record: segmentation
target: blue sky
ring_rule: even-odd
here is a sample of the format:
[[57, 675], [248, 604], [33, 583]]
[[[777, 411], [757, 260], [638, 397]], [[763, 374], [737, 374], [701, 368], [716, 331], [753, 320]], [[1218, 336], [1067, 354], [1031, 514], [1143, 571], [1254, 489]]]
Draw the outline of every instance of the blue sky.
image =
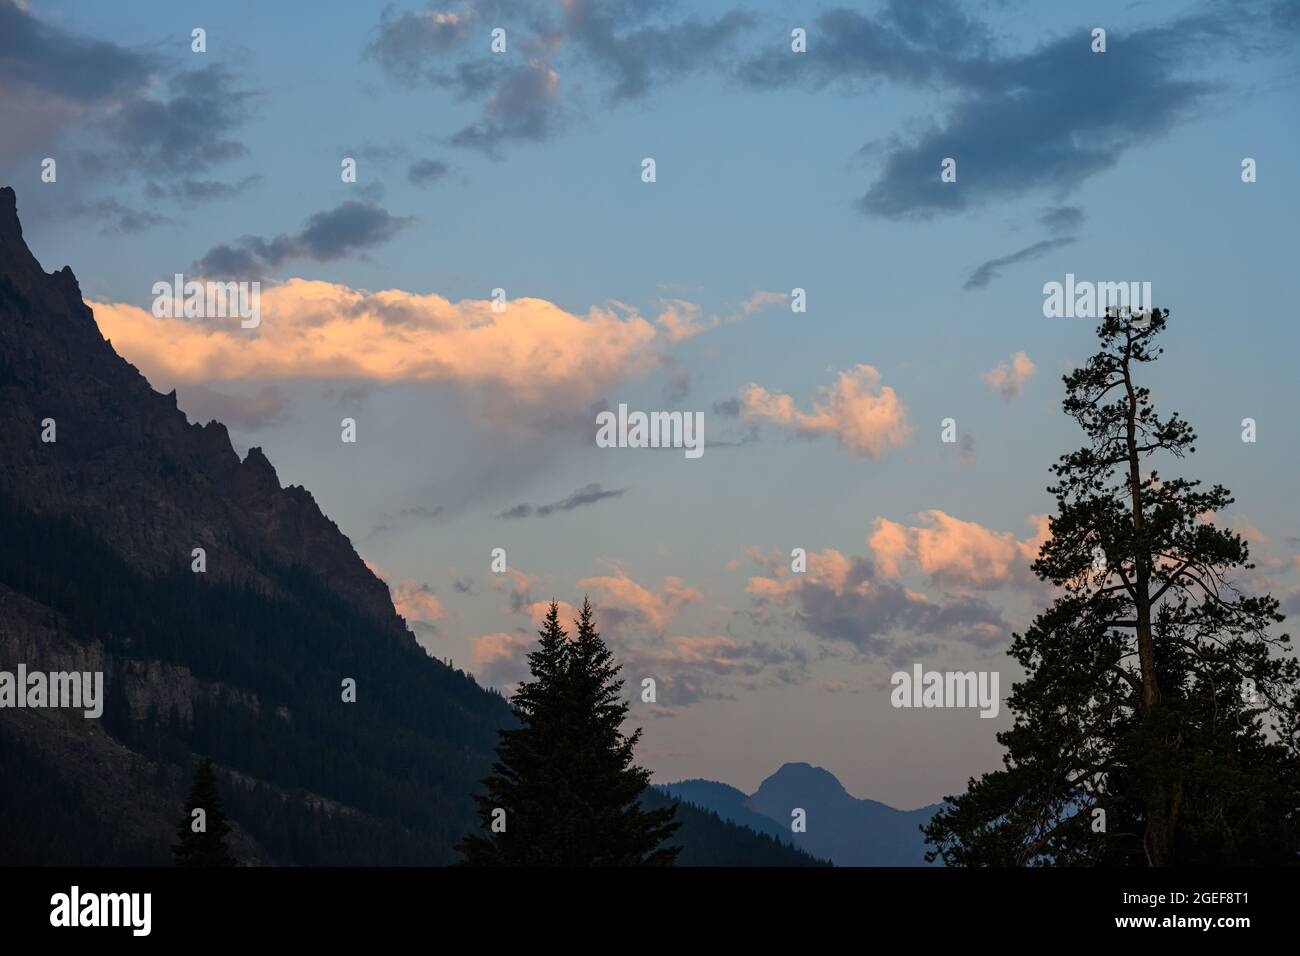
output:
[[[442, 5], [278, 4], [0, 2], [8, 39], [0, 38], [0, 180], [15, 187], [27, 238], [47, 270], [71, 264], [114, 344], [196, 419], [223, 418], [240, 450], [261, 445], [286, 483], [303, 483], [391, 585], [425, 647], [501, 687], [518, 678], [533, 603], [592, 595], [632, 683], [656, 676], [660, 700], [633, 709], [646, 728], [643, 758], [661, 780], [704, 775], [750, 789], [785, 760], [828, 767], [854, 792], [908, 807], [934, 801], [998, 760], [994, 722], [967, 711], [895, 711], [888, 704], [888, 674], [911, 667], [1000, 669], [1009, 691], [1008, 639], [1048, 597], [1024, 571], [1039, 515], [1051, 512], [1047, 467], [1080, 438], [1059, 411], [1061, 374], [1092, 351], [1092, 321], [1042, 316], [1044, 282], [1147, 280], [1172, 315], [1164, 360], [1148, 373], [1158, 406], [1178, 409], [1202, 435], [1185, 473], [1233, 488], [1239, 504], [1225, 519], [1255, 536], [1256, 579], [1299, 611], [1292, 234], [1300, 209], [1296, 3], [881, 3], [790, 11], [780, 3], [620, 4], [493, 2]], [[562, 311], [575, 338], [549, 341], [578, 364], [557, 374], [543, 357], [446, 356], [405, 374], [255, 366], [199, 374], [177, 362], [199, 332], [144, 324], [154, 282], [252, 246], [245, 235], [290, 249], [234, 275], [274, 288], [291, 279], [319, 280], [339, 295], [390, 290], [457, 303], [459, 322], [500, 286], [511, 300], [508, 341], [533, 341], [528, 298]], [[866, 407], [896, 415], [908, 436], [868, 454], [844, 439], [852, 399], [800, 434], [744, 402], [750, 383], [810, 414], [822, 389], [865, 364]], [[705, 456], [594, 447], [594, 406], [703, 411]], [[951, 610], [954, 626], [891, 610], [835, 585], [839, 558], [857, 583], [906, 603], [903, 590]], [[798, 546], [823, 557], [809, 578], [774, 597], [754, 580], [789, 584], [770, 558]], [[999, 269], [983, 288], [963, 288], [980, 265], [1054, 239], [1073, 240]], [[660, 317], [673, 300], [697, 306], [703, 331], [675, 339]], [[915, 546], [896, 567], [868, 540], [884, 520]], [[306, 322], [300, 300], [284, 292], [259, 335]], [[1020, 352], [1034, 372], [1000, 393], [985, 377]], [[785, 300], [753, 298], [805, 288], [809, 310], [793, 314]], [[562, 504], [543, 517], [500, 518], [518, 504]], [[633, 316], [655, 335], [637, 346], [606, 338], [632, 329]], [[940, 442], [943, 418], [954, 417], [965, 447]], [[482, 340], [412, 338], [433, 352]], [[495, 546], [523, 578], [488, 571]], [[357, 418], [358, 444], [339, 442], [341, 417]], [[808, 29], [808, 53], [790, 52], [790, 29]], [[939, 183], [939, 161], [957, 158], [957, 183]], [[40, 181], [41, 158], [59, 160], [57, 183]], [[489, 52], [494, 26], [507, 29], [507, 53]], [[358, 159], [358, 182], [340, 181], [342, 158]], [[1242, 418], [1258, 420], [1258, 442], [1240, 441]], [[190, 52], [192, 28], [207, 30], [207, 53]], [[1090, 52], [1092, 28], [1107, 29], [1107, 52]], [[1242, 158], [1258, 161], [1258, 182], [1241, 182]], [[657, 182], [641, 182], [642, 157], [656, 159]], [[72, 59], [96, 65], [87, 78], [65, 67]], [[614, 317], [593, 333], [593, 308]], [[530, 395], [529, 377], [553, 383]]]

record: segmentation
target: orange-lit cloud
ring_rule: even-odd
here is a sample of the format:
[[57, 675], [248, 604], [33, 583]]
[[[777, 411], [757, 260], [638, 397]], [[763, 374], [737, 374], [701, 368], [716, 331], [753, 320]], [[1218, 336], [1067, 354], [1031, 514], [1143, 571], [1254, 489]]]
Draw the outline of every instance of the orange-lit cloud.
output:
[[875, 520], [874, 530], [867, 539], [881, 573], [888, 578], [916, 571], [931, 577], [938, 584], [983, 588], [1028, 580], [1028, 568], [1048, 534], [1047, 516], [1037, 515], [1029, 518], [1035, 532], [1021, 540], [1010, 532], [995, 532], [976, 523], [955, 518], [937, 509], [929, 509], [918, 516], [924, 524], [910, 527], [879, 517]]
[[496, 632], [476, 638], [473, 643], [472, 662], [476, 668], [483, 668], [508, 662], [522, 660], [525, 654], [525, 650], [535, 639], [526, 635], [503, 632]]
[[421, 295], [395, 290], [370, 293], [329, 282], [295, 279], [262, 289], [259, 327], [240, 329], [238, 320], [161, 318], [133, 305], [91, 302], [101, 332], [160, 389], [178, 384], [239, 379], [364, 379], [382, 382], [451, 382], [473, 393], [490, 422], [498, 424], [536, 424], [557, 413], [581, 413], [616, 384], [660, 366], [662, 360], [653, 350], [697, 332], [688, 303], [670, 303], [656, 324], [619, 303], [578, 316], [540, 298], [511, 299], [503, 312], [493, 312], [491, 300], [451, 301], [435, 294]]
[[398, 613], [409, 622], [433, 622], [447, 617], [447, 611], [433, 590], [429, 586], [407, 578], [390, 589], [394, 605]]
[[704, 596], [700, 591], [685, 584], [680, 578], [667, 577], [660, 591], [656, 592], [642, 586], [619, 570], [616, 575], [588, 577], [577, 582], [579, 588], [589, 589], [597, 594], [599, 605], [604, 609], [615, 608], [630, 612], [658, 633], [662, 633], [666, 627], [686, 605], [703, 601]]
[[819, 396], [808, 413], [799, 409], [790, 395], [770, 392], [753, 382], [741, 390], [740, 398], [742, 415], [752, 421], [765, 421], [794, 430], [805, 438], [832, 434], [845, 450], [854, 456], [874, 458], [906, 443], [910, 436], [904, 408], [893, 389], [882, 385], [880, 373], [870, 365], [861, 364], [840, 372], [834, 385], [818, 387]]

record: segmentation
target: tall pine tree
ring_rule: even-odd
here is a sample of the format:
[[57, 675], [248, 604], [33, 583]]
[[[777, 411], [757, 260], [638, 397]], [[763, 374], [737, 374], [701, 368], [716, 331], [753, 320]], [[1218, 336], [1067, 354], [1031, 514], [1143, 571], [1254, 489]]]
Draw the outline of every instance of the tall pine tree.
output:
[[983, 776], [937, 814], [925, 830], [932, 852], [950, 865], [1132, 865], [1297, 863], [1300, 843], [1300, 669], [1277, 625], [1283, 620], [1274, 598], [1239, 591], [1239, 573], [1253, 568], [1245, 540], [1213, 521], [1233, 500], [1225, 488], [1158, 474], [1155, 468], [1194, 451], [1195, 434], [1177, 414], [1160, 417], [1135, 375], [1163, 352], [1152, 341], [1167, 326], [1168, 309], [1142, 319], [1112, 312], [1097, 330], [1103, 349], [1066, 377], [1065, 411], [1082, 427], [1090, 442], [1053, 465], [1057, 511], [1033, 571], [1060, 595], [1010, 647], [1026, 675], [1009, 696], [1014, 726], [997, 737], [1006, 749], [1003, 769]]
[[[188, 867], [211, 866], [234, 866], [237, 861], [230, 855], [228, 841], [230, 827], [225, 818], [223, 804], [210, 758], [203, 758], [196, 769], [190, 792], [177, 828], [178, 843], [172, 847], [176, 866]], [[196, 815], [194, 810], [203, 810], [202, 814]], [[196, 829], [202, 820], [202, 829]]]
[[651, 775], [634, 764], [634, 751], [642, 731], [626, 736], [620, 730], [630, 707], [621, 697], [620, 667], [598, 633], [590, 601], [584, 601], [572, 641], [559, 622], [558, 605], [553, 601], [539, 633], [539, 647], [529, 655], [531, 679], [522, 683], [511, 701], [521, 726], [501, 731], [497, 763], [484, 783], [485, 793], [476, 797], [482, 831], [466, 837], [458, 847], [467, 865], [671, 865], [680, 848], [663, 845], [676, 829], [673, 807], [646, 811], [639, 802]]

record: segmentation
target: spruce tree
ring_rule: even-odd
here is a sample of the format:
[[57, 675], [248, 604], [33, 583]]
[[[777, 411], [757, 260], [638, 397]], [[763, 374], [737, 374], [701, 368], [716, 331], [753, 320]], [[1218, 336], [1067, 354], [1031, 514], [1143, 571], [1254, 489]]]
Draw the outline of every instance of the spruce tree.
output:
[[620, 668], [597, 631], [590, 602], [585, 600], [572, 641], [559, 622], [558, 605], [553, 601], [539, 633], [539, 647], [528, 656], [531, 678], [520, 685], [511, 701], [520, 726], [501, 731], [493, 773], [483, 783], [485, 792], [476, 797], [482, 830], [465, 838], [458, 847], [466, 865], [671, 865], [680, 848], [661, 845], [675, 832], [674, 807], [646, 811], [639, 801], [649, 782], [649, 771], [634, 765], [634, 751], [642, 731], [625, 736], [621, 729], [630, 705], [621, 698]]
[[[188, 867], [236, 865], [236, 860], [230, 855], [228, 841], [230, 827], [226, 820], [215, 774], [210, 759], [203, 758], [196, 769], [190, 792], [177, 828], [178, 843], [172, 846], [175, 865]], [[194, 812], [197, 808], [203, 810], [204, 829], [196, 833]]]
[[1161, 418], [1135, 375], [1163, 352], [1152, 341], [1167, 327], [1168, 309], [1142, 318], [1110, 312], [1097, 330], [1103, 349], [1065, 377], [1065, 411], [1082, 427], [1090, 443], [1053, 466], [1057, 512], [1032, 570], [1059, 594], [1022, 635], [1015, 635], [1010, 652], [1026, 673], [1008, 698], [1014, 726], [997, 737], [1006, 749], [1003, 769], [974, 780], [925, 827], [932, 852], [950, 865], [1052, 865], [1295, 864], [1300, 850], [1300, 676], [1275, 598], [1242, 593], [1238, 577], [1253, 566], [1243, 537], [1213, 522], [1234, 501], [1225, 487], [1157, 474], [1156, 467], [1194, 453], [1194, 431], [1176, 414]]

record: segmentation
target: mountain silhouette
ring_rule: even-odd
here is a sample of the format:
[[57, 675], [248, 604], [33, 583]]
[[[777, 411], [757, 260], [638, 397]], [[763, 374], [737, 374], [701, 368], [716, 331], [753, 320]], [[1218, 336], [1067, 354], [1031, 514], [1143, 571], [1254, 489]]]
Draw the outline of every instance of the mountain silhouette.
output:
[[[787, 763], [763, 781], [756, 792], [748, 796], [736, 788], [706, 780], [689, 780], [660, 787], [666, 793], [714, 811], [722, 818], [790, 842], [817, 858], [828, 859], [840, 866], [926, 866], [923, 855], [926, 848], [919, 828], [941, 807], [938, 803], [910, 811], [899, 810], [877, 801], [852, 797], [830, 771], [804, 763]], [[794, 810], [804, 810], [807, 831], [800, 833], [791, 831]]]
[[[31, 708], [0, 710], [0, 864], [164, 864], [197, 757], [212, 757], [230, 821], [232, 853], [246, 864], [450, 864], [453, 845], [476, 824], [472, 795], [492, 765], [498, 730], [514, 719], [504, 698], [420, 649], [381, 582], [304, 487], [282, 487], [271, 461], [256, 447], [240, 459], [220, 422], [190, 423], [172, 393], [161, 394], [103, 338], [70, 267], [47, 275], [24, 242], [14, 190], [0, 189], [0, 628], [0, 670], [103, 672], [105, 709], [98, 720], [71, 709]], [[805, 865], [806, 855], [692, 808], [678, 834], [683, 863]], [[194, 549], [203, 549], [205, 570], [195, 571]], [[346, 681], [356, 682], [354, 702], [341, 693]]]

